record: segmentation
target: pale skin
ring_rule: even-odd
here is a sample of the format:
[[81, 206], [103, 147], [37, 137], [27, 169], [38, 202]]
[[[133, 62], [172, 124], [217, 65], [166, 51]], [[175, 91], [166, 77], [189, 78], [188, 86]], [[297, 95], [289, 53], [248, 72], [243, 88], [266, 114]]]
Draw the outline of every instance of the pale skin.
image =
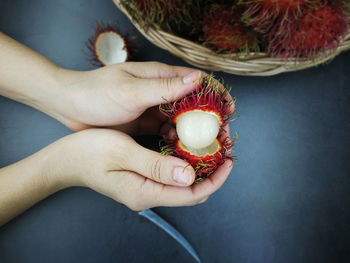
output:
[[198, 184], [193, 184], [195, 177], [194, 170], [184, 160], [170, 156], [164, 156], [138, 145], [130, 135], [153, 134], [171, 136], [174, 131], [168, 123], [167, 119], [159, 113], [157, 106], [165, 100], [174, 101], [193, 91], [193, 83], [205, 73], [190, 68], [176, 67], [154, 62], [140, 63], [123, 63], [83, 72], [67, 70], [62, 68], [30, 49], [20, 44], [4, 34], [0, 33], [0, 95], [7, 97], [35, 108], [58, 120], [76, 133], [63, 138], [21, 161], [0, 169], [0, 225], [4, 224], [44, 198], [62, 189], [74, 186], [83, 186], [88, 187], [117, 201], [136, 211], [158, 206], [188, 206], [203, 202], [213, 193], [219, 189], [227, 178], [232, 168], [232, 163], [228, 160], [209, 178]]

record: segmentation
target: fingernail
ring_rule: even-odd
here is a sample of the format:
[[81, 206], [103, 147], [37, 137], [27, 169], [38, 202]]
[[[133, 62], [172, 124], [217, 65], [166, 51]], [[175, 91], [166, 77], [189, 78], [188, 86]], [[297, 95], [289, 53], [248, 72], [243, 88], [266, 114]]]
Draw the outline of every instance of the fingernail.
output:
[[187, 75], [188, 76], [183, 77], [183, 83], [185, 84], [189, 84], [194, 82], [199, 79], [200, 74], [198, 73], [200, 72], [193, 72]]
[[193, 174], [185, 168], [183, 167], [176, 167], [173, 172], [173, 177], [174, 181], [180, 184], [184, 185], [188, 185], [192, 182]]

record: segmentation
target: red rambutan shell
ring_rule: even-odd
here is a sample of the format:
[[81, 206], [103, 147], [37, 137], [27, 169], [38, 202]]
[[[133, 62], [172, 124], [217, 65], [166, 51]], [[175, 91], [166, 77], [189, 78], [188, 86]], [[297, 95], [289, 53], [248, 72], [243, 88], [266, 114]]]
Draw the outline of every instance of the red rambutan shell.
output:
[[[115, 38], [119, 40], [122, 44], [121, 47], [116, 47], [118, 50], [112, 52], [124, 52], [126, 55], [121, 54], [121, 58], [114, 63], [118, 63], [128, 61], [132, 55], [132, 54], [135, 49], [132, 42], [133, 38], [128, 35], [121, 34], [119, 29], [117, 25], [113, 24], [105, 24], [101, 22], [97, 22], [95, 27], [95, 31], [92, 37], [89, 38], [86, 45], [89, 51], [88, 58], [91, 64], [95, 66], [105, 66], [108, 64], [99, 53], [97, 45], [101, 39], [105, 36], [109, 34], [114, 34]], [[106, 48], [114, 48], [110, 46]]]
[[218, 5], [214, 4], [206, 14], [203, 21], [203, 32], [202, 39], [205, 45], [218, 52], [229, 52], [254, 51], [258, 51], [259, 47], [258, 42], [258, 33], [249, 28], [243, 23], [241, 21], [242, 9], [234, 5]]
[[219, 139], [216, 139], [217, 146], [217, 150], [213, 153], [202, 156], [197, 156], [188, 151], [181, 143], [181, 141], [177, 139], [174, 143], [170, 143], [170, 146], [173, 150], [173, 155], [177, 157], [181, 158], [189, 163], [194, 169], [197, 177], [197, 181], [206, 178], [215, 172], [219, 166], [223, 164], [227, 160], [233, 160], [233, 158], [227, 155], [227, 151], [231, 149], [236, 141], [232, 142], [228, 137], [224, 141], [220, 142]]
[[289, 20], [277, 27], [269, 33], [268, 38], [269, 41], [268, 52], [274, 55], [281, 55], [282, 57], [289, 58], [293, 57], [296, 58], [304, 57], [308, 58], [317, 56], [329, 52], [334, 52], [345, 36], [348, 31], [348, 25], [347, 18], [343, 10], [342, 5], [338, 6], [334, 5], [323, 4], [316, 7], [309, 7], [304, 9], [303, 13], [300, 17]]
[[190, 152], [181, 142], [178, 138], [165, 140], [166, 146], [162, 147], [163, 153], [171, 154], [185, 160], [195, 169], [196, 173], [197, 179], [200, 180], [209, 176], [216, 171], [216, 169], [228, 159], [233, 160], [228, 154], [237, 140], [231, 141], [223, 126], [227, 124], [235, 113], [236, 112], [232, 112], [232, 105], [235, 101], [227, 99], [227, 91], [220, 82], [216, 81], [211, 75], [204, 78], [197, 83], [194, 91], [182, 99], [173, 103], [162, 104], [160, 107], [161, 112], [165, 115], [176, 125], [177, 119], [181, 114], [193, 111], [201, 111], [213, 113], [218, 117], [220, 127], [220, 131], [215, 141], [217, 144], [217, 148], [212, 152], [200, 156]]

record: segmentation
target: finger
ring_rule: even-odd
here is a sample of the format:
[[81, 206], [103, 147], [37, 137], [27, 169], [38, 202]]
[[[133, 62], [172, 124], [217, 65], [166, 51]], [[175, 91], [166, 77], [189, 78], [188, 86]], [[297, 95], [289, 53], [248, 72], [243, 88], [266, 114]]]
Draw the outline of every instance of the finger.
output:
[[123, 169], [133, 171], [157, 182], [169, 185], [184, 186], [188, 186], [193, 184], [195, 177], [194, 173], [194, 169], [186, 162], [182, 159], [171, 156], [162, 156], [158, 153], [145, 148], [139, 145], [135, 141], [135, 143], [129, 145], [128, 154]]
[[198, 81], [202, 77], [202, 73], [199, 71], [195, 71], [183, 77], [167, 78], [138, 79], [136, 79], [133, 81], [136, 88], [134, 91], [138, 101], [143, 107], [149, 107], [158, 105], [167, 102], [172, 102], [184, 97], [186, 95], [195, 89], [194, 83]]
[[230, 111], [232, 114], [235, 110], [235, 104], [233, 99], [229, 92], [230, 90], [226, 88], [224, 84], [218, 80], [214, 79], [214, 84], [218, 84], [220, 88], [221, 91], [224, 92], [223, 97], [229, 104], [230, 106]]
[[227, 161], [221, 166], [220, 166], [216, 172], [208, 178], [202, 181], [198, 184], [195, 184], [190, 187], [179, 187], [166, 185], [159, 190], [155, 192], [153, 187], [148, 187], [151, 189], [144, 188], [146, 195], [151, 195], [155, 206], [191, 206], [199, 203], [219, 189], [227, 179], [232, 169], [232, 161]]
[[[138, 78], [167, 78], [182, 77], [199, 70], [185, 67], [173, 66], [158, 62], [129, 62], [123, 64], [124, 70], [128, 73]], [[204, 71], [203, 74], [207, 74]]]
[[[224, 141], [228, 140], [228, 143], [232, 143], [230, 132], [230, 129], [229, 124], [226, 124], [222, 129], [222, 131], [220, 133], [218, 138], [220, 142], [226, 142]], [[226, 151], [226, 156], [227, 156], [231, 155], [232, 151], [231, 147], [230, 149], [229, 147]]]
[[200, 198], [206, 198], [204, 197], [209, 196], [218, 190], [224, 183], [227, 179], [232, 169], [232, 162], [231, 160], [227, 160], [224, 164], [219, 167], [216, 172], [198, 184], [193, 185], [192, 188], [193, 194], [197, 196], [197, 195], [202, 197]]
[[224, 95], [224, 99], [230, 103], [230, 111], [231, 113], [235, 112], [235, 104], [233, 99], [229, 92], [228, 92]]
[[112, 198], [118, 202], [120, 202], [126, 205], [131, 209], [135, 211], [140, 211], [149, 208], [162, 205], [167, 206], [182, 206], [187, 205], [192, 196], [192, 192], [190, 187], [179, 187], [166, 185], [154, 181], [141, 175], [131, 171], [112, 171], [102, 180], [98, 180], [93, 186], [94, 190], [99, 192]]
[[[126, 204], [133, 210], [137, 211], [156, 206], [188, 206], [197, 204], [204, 201], [209, 196], [220, 188], [227, 178], [232, 168], [232, 163], [227, 161], [212, 175], [208, 178], [200, 183], [189, 187], [182, 187], [170, 185], [165, 185], [145, 177], [136, 172], [128, 171], [110, 171], [107, 177], [94, 183], [92, 188], [95, 190], [113, 198], [117, 201]], [[130, 156], [134, 157], [132, 152], [131, 151]]]
[[230, 129], [229, 124], [227, 124], [223, 126], [218, 136], [219, 140], [222, 142], [225, 138], [230, 137]]
[[93, 184], [92, 188], [96, 191], [126, 205], [131, 209], [135, 211], [140, 211], [149, 208], [162, 205], [163, 206], [184, 206], [193, 205], [205, 202], [208, 198], [208, 196], [198, 200], [194, 198], [190, 187], [179, 187], [164, 185], [131, 171], [111, 171], [101, 180], [97, 180]]

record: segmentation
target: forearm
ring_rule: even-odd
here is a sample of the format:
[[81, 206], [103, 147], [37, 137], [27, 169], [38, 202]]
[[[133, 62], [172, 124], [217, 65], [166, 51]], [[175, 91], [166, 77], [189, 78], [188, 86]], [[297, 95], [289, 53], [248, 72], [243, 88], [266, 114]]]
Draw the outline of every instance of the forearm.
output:
[[68, 183], [58, 176], [57, 160], [55, 160], [55, 150], [53, 150], [52, 146], [49, 146], [29, 157], [23, 160], [4, 168], [0, 169], [0, 226], [46, 197], [63, 188], [68, 187]]
[[50, 114], [50, 112], [46, 112], [47, 105], [54, 105], [59, 96], [60, 96], [58, 88], [58, 72], [60, 71], [60, 67], [36, 52], [26, 47], [0, 32], [0, 95], [4, 96], [28, 105]]

